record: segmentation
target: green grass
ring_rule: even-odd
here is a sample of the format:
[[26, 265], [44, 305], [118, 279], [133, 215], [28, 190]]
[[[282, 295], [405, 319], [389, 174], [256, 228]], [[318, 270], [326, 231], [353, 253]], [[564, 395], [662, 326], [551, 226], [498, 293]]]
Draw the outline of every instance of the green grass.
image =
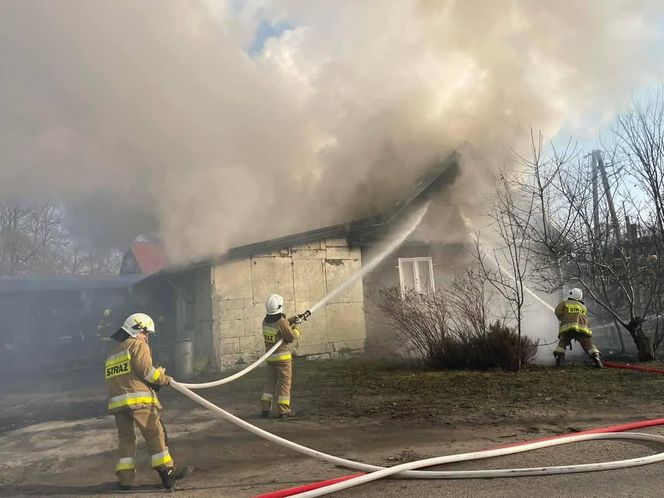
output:
[[[324, 361], [297, 361], [294, 366], [293, 400], [296, 405], [317, 416], [335, 415], [394, 419], [446, 421], [477, 423], [510, 420], [564, 420], [571, 417], [589, 417], [624, 413], [627, 419], [639, 418], [642, 413], [659, 411], [659, 394], [664, 388], [664, 375], [660, 375], [613, 369], [598, 370], [587, 366], [573, 365], [558, 368], [532, 366], [515, 373], [498, 371], [431, 371], [402, 364], [356, 360], [328, 360]], [[222, 388], [225, 395], [252, 402], [262, 388], [263, 373], [258, 371]]]

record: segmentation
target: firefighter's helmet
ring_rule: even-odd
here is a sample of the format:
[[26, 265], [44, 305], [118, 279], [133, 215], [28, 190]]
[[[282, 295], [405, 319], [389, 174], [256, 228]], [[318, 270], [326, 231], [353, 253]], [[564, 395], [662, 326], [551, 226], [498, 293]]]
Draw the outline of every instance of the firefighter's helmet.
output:
[[129, 316], [125, 321], [121, 328], [123, 330], [132, 337], [136, 337], [139, 332], [156, 333], [154, 322], [151, 317], [143, 313], [136, 313]]
[[268, 297], [266, 304], [266, 311], [267, 315], [275, 315], [280, 314], [284, 312], [283, 305], [284, 302], [283, 297], [277, 294], [273, 294]]
[[582, 300], [583, 296], [582, 290], [578, 288], [573, 288], [569, 290], [568, 295], [569, 298], [579, 301]]

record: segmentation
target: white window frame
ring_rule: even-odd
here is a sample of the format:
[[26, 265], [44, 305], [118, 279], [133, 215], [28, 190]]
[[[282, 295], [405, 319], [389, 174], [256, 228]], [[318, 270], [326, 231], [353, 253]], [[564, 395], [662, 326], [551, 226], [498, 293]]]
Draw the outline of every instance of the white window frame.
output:
[[[424, 293], [430, 291], [435, 293], [435, 284], [432, 257], [415, 257], [413, 258], [398, 258], [398, 265], [401, 294], [404, 297], [406, 290], [403, 277], [404, 272], [403, 267], [406, 264], [411, 264], [413, 267], [413, 271], [415, 287], [413, 290], [420, 293]], [[428, 262], [429, 274], [429, 281], [431, 284], [431, 289], [422, 289], [421, 285], [418, 262]]]

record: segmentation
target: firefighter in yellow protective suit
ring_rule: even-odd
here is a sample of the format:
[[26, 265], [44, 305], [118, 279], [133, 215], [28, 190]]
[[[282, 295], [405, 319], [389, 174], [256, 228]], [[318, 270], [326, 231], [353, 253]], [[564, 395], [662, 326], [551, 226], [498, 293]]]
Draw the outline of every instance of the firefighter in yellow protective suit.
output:
[[596, 367], [601, 368], [603, 367], [600, 357], [600, 353], [596, 346], [592, 343], [592, 334], [587, 316], [587, 309], [582, 300], [583, 296], [581, 289], [577, 288], [573, 288], [568, 293], [568, 298], [560, 303], [555, 310], [555, 314], [560, 323], [558, 336], [559, 340], [558, 344], [553, 353], [556, 360], [556, 365], [560, 366], [565, 355], [565, 351], [573, 339], [579, 342], [586, 353], [593, 361]]
[[283, 305], [284, 301], [282, 296], [273, 293], [266, 301], [266, 315], [263, 321], [262, 328], [266, 351], [273, 347], [281, 338], [284, 342], [267, 358], [266, 379], [261, 399], [262, 417], [268, 418], [273, 404], [274, 398], [276, 396], [278, 415], [281, 419], [291, 417], [291, 401], [290, 394], [292, 378], [292, 357], [290, 344], [300, 336], [300, 330], [295, 326], [302, 318], [297, 316], [286, 319]]
[[129, 316], [120, 329], [111, 336], [118, 344], [110, 353], [105, 362], [105, 379], [109, 394], [108, 408], [115, 418], [119, 439], [119, 458], [116, 469], [121, 489], [130, 489], [135, 479], [136, 425], [146, 440], [148, 450], [151, 456], [151, 465], [158, 473], [165, 488], [173, 490], [177, 481], [185, 476], [192, 469], [188, 467], [176, 470], [168, 448], [167, 436], [158, 412], [162, 407], [155, 392], [162, 386], [167, 386], [172, 379], [165, 372], [163, 368], [153, 367], [148, 337], [156, 332], [153, 320], [147, 314], [137, 313]]

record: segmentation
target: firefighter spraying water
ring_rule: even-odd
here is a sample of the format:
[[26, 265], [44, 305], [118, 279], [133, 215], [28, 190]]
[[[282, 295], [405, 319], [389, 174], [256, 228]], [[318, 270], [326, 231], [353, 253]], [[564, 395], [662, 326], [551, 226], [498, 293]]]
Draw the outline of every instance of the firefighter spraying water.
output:
[[304, 313], [287, 319], [284, 313], [284, 298], [277, 294], [271, 294], [266, 301], [266, 315], [263, 321], [262, 328], [266, 351], [271, 349], [281, 339], [281, 345], [267, 358], [266, 379], [261, 399], [261, 415], [264, 419], [269, 417], [275, 395], [277, 396], [277, 405], [278, 415], [281, 420], [292, 416], [290, 395], [292, 379], [292, 355], [289, 345], [299, 338], [301, 332], [297, 326], [312, 313], [308, 310]]
[[586, 353], [593, 361], [596, 367], [601, 368], [603, 367], [599, 351], [592, 341], [592, 334], [587, 316], [587, 308], [582, 300], [583, 296], [582, 290], [578, 288], [574, 288], [569, 290], [567, 299], [561, 302], [555, 309], [555, 314], [560, 323], [559, 328], [559, 341], [557, 346], [553, 353], [556, 359], [556, 365], [560, 366], [564, 358], [566, 348], [570, 345], [572, 340], [578, 341]]
[[[388, 255], [401, 245], [420, 223], [428, 209], [428, 202], [419, 208], [407, 222], [406, 226], [394, 238], [384, 245], [377, 255], [370, 260], [360, 271], [354, 274], [324, 297], [308, 310], [301, 314], [286, 319], [283, 296], [276, 294], [270, 295], [265, 303], [266, 315], [263, 321], [262, 329], [266, 352], [264, 356], [236, 376], [240, 376], [252, 369], [265, 359], [267, 363], [266, 378], [261, 399], [261, 415], [264, 419], [269, 417], [274, 404], [274, 398], [277, 397], [277, 412], [280, 419], [291, 418], [292, 355], [290, 345], [300, 337], [299, 325], [331, 299], [345, 291], [362, 277], [371, 271]], [[213, 387], [223, 382], [206, 383], [204, 387]]]

